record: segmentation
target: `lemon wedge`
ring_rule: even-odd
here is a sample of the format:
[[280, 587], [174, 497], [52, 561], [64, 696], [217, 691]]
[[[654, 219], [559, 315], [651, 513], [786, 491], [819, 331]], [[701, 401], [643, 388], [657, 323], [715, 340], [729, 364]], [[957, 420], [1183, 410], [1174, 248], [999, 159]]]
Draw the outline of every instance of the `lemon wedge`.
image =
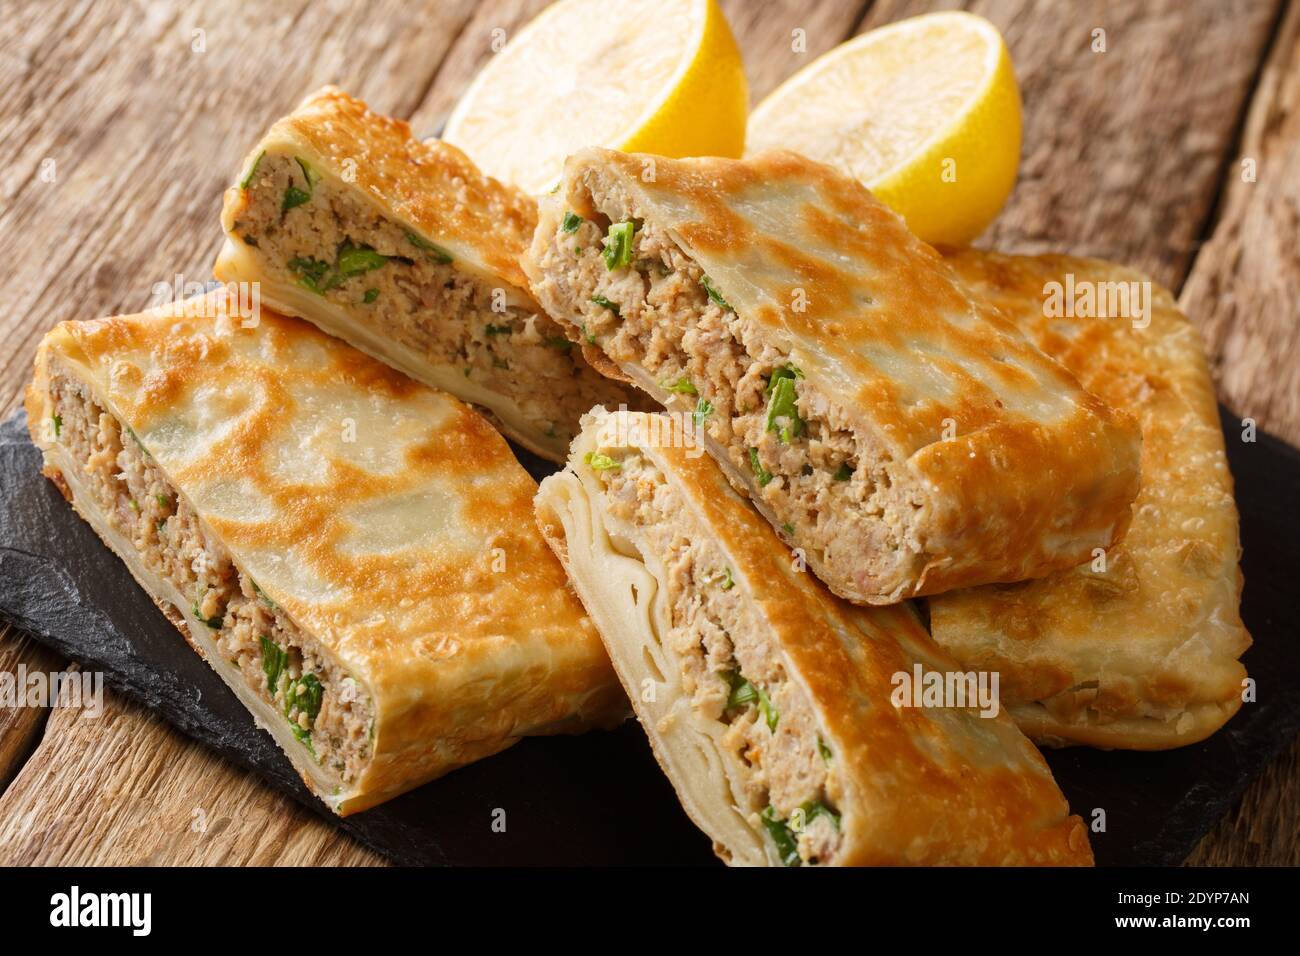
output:
[[1007, 47], [997, 29], [984, 18], [961, 12], [941, 12], [903, 20], [872, 31], [832, 49], [786, 81], [754, 110], [748, 127], [748, 151], [784, 146], [837, 167], [860, 180], [904, 218], [914, 232], [930, 243], [957, 246], [969, 243], [996, 217], [1015, 183], [1021, 143], [1020, 97]]
[[558, 181], [566, 155], [592, 145], [677, 157], [696, 155], [741, 156], [748, 111], [748, 94], [741, 55], [717, 0], [561, 0], [542, 12], [488, 62], [468, 88], [447, 122], [443, 138], [464, 150], [488, 174], [535, 193], [546, 192]]

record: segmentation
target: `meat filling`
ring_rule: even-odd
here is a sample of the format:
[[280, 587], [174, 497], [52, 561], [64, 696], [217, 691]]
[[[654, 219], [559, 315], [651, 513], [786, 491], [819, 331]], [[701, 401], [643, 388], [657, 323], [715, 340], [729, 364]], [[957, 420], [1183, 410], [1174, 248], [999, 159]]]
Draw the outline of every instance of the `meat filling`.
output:
[[583, 212], [570, 211], [562, 220], [540, 263], [545, 282], [583, 316], [582, 334], [616, 362], [639, 365], [675, 398], [694, 403], [696, 416], [738, 471], [752, 475], [758, 498], [774, 513], [785, 538], [824, 565], [846, 564], [866, 569], [857, 587], [888, 594], [912, 577], [925, 558], [913, 531], [915, 510], [922, 504], [901, 465], [867, 435], [851, 427], [842, 408], [732, 308], [699, 266], [618, 187], [594, 177], [585, 183], [587, 194], [573, 201]]
[[508, 302], [506, 288], [494, 288], [452, 265], [452, 254], [384, 216], [346, 191], [333, 188], [308, 164], [291, 156], [264, 154], [247, 180], [245, 205], [233, 227], [240, 239], [256, 249], [271, 277], [303, 288], [355, 313], [372, 328], [427, 357], [432, 364], [450, 366], [487, 389], [510, 398], [540, 433], [570, 441], [579, 418], [594, 405], [609, 401], [613, 385], [589, 367], [552, 319], [543, 313]]
[[819, 733], [818, 722], [805, 692], [788, 675], [767, 627], [744, 599], [720, 550], [708, 535], [694, 533], [683, 524], [684, 504], [656, 466], [635, 451], [623, 450], [591, 460], [607, 491], [608, 513], [618, 532], [661, 561], [671, 612], [671, 631], [664, 638], [673, 656], [680, 662], [683, 687], [700, 717], [726, 725], [721, 741], [743, 767], [743, 811], [754, 828], [762, 827], [786, 865], [832, 863], [840, 841], [834, 756]]
[[51, 425], [55, 438], [81, 467], [81, 480], [109, 524], [133, 545], [145, 567], [167, 580], [192, 603], [187, 613], [210, 629], [219, 654], [237, 666], [247, 686], [282, 713], [293, 734], [319, 764], [347, 784], [355, 781], [372, 754], [373, 705], [361, 686], [261, 592], [254, 580], [235, 566], [225, 548], [207, 533], [192, 509], [175, 490], [131, 432], [92, 399], [83, 384], [58, 371], [50, 380], [55, 413]]

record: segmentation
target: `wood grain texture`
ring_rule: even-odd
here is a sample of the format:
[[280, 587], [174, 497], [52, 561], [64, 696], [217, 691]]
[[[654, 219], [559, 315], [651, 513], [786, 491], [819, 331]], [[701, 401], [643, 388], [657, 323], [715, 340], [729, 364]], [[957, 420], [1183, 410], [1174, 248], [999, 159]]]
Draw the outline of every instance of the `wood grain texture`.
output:
[[1300, 4], [1292, 3], [1261, 76], [1244, 128], [1242, 142], [1227, 167], [1220, 217], [1208, 242], [1202, 247], [1179, 300], [1203, 331], [1223, 401], [1241, 416], [1254, 418], [1259, 426], [1300, 445], [1300, 267], [1300, 129]]
[[171, 283], [178, 273], [193, 281], [207, 281], [220, 241], [218, 222], [221, 198], [250, 146], [271, 121], [292, 109], [306, 93], [330, 81], [341, 84], [383, 110], [410, 111], [423, 97], [445, 51], [473, 7], [471, 0], [380, 0], [363, 4], [298, 0], [252, 3], [223, 0], [181, 3], [20, 1], [0, 19], [0, 88], [7, 90], [0, 126], [0, 261], [6, 262], [6, 318], [0, 331], [0, 391], [6, 412], [13, 407], [39, 335], [58, 321], [141, 309], [152, 303], [154, 283]]
[[[263, 128], [322, 83], [335, 82], [431, 135], [492, 50], [494, 28], [512, 36], [546, 0], [453, 0], [128, 2], [124, 0], [18, 0], [0, 20], [0, 236], [8, 294], [0, 318], [0, 409], [13, 408], [39, 335], [56, 322], [145, 307], [157, 282], [206, 279], [220, 241], [217, 219], [222, 191]], [[1235, 186], [1238, 130], [1278, 16], [1278, 0], [1084, 2], [997, 0], [934, 4], [913, 0], [721, 0], [744, 52], [753, 101], [853, 31], [940, 6], [966, 6], [993, 19], [1007, 36], [1025, 96], [1025, 146], [1020, 185], [984, 244], [1022, 251], [1065, 250], [1131, 262], [1177, 289], [1191, 268], [1184, 300], [1207, 332], [1230, 403], [1295, 441], [1300, 432], [1297, 390], [1282, 368], [1289, 347], [1294, 374], [1295, 307], [1281, 296], [1294, 285], [1295, 189], [1284, 174], [1295, 167], [1295, 7], [1265, 71], [1242, 149], [1261, 156], [1259, 183]], [[66, 709], [0, 713], [0, 830], [0, 863], [374, 863], [376, 858], [323, 822], [116, 695], [107, 694], [103, 716], [89, 721]], [[1239, 807], [1191, 857], [1197, 863], [1300, 862], [1300, 744], [1253, 785]], [[56, 656], [0, 631], [0, 667], [56, 667]], [[1227, 172], [1223, 214], [1210, 241], [1195, 255]], [[1093, 27], [1107, 29], [1107, 53], [1089, 50]], [[803, 30], [806, 53], [791, 49], [795, 29]], [[41, 175], [46, 160], [55, 162], [52, 182]]]
[[748, 0], [719, 0], [743, 54], [752, 106], [756, 104], [781, 82], [850, 36], [870, 5], [870, 0], [810, 3], [805, 0], [774, 0], [758, 3]]
[[[1137, 267], [1174, 290], [1181, 286], [1214, 203], [1222, 170], [1233, 150], [1239, 121], [1277, 16], [1275, 0], [1127, 0], [1112, 2], [1061, 2], [1057, 0], [986, 0], [936, 4], [915, 0], [877, 0], [863, 24], [863, 30], [937, 7], [961, 7], [987, 17], [1001, 29], [1011, 53], [1024, 103], [1022, 160], [1018, 184], [1002, 214], [978, 245], [1010, 252], [1062, 252], [1100, 257]], [[1092, 52], [1094, 29], [1105, 29], [1106, 52]]]
[[1188, 865], [1203, 866], [1296, 866], [1300, 861], [1300, 740], [1297, 740], [1251, 784], [1236, 807], [1204, 838], [1187, 861]]
[[[1300, 186], [1294, 175], [1300, 164], [1300, 3], [1292, 2], [1275, 37], [1246, 119], [1240, 145], [1226, 168], [1219, 216], [1209, 240], [1200, 248], [1179, 303], [1202, 329], [1222, 400], [1241, 416], [1254, 418], [1259, 426], [1300, 445], [1300, 252]], [[1209, 865], [1297, 865], [1300, 861], [1300, 744], [1299, 740], [1251, 784], [1239, 805], [1203, 841], [1188, 862]], [[1246, 160], [1254, 161], [1252, 178]]]
[[550, 0], [498, 0], [490, 3], [480, 3], [458, 33], [439, 66], [435, 79], [409, 119], [416, 134], [424, 137], [433, 136], [440, 132], [460, 96], [486, 61], [542, 10], [549, 5]]
[[[0, 706], [0, 792], [18, 772], [29, 756], [44, 727], [48, 711], [46, 706]], [[0, 674], [10, 674], [20, 689], [23, 682], [18, 679], [22, 674], [47, 673], [60, 670], [67, 665], [61, 657], [5, 624], [0, 624]], [[0, 814], [0, 828], [4, 817]]]
[[178, 735], [142, 707], [107, 691], [101, 715], [92, 718], [83, 707], [53, 707], [39, 746], [0, 798], [0, 865], [378, 865], [384, 861], [334, 827], [261, 783], [255, 776], [216, 758], [205, 748]]

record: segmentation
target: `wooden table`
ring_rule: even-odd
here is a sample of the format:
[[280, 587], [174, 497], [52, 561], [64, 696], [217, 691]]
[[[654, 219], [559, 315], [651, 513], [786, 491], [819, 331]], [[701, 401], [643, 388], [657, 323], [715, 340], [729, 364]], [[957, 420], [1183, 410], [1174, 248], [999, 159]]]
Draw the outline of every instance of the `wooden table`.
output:
[[[1139, 266], [1173, 289], [1206, 338], [1225, 404], [1300, 445], [1300, 266], [1300, 70], [1300, 0], [1136, 0], [1114, 3], [1019, 0], [933, 4], [903, 0], [722, 0], [746, 59], [755, 99], [816, 56], [854, 34], [938, 6], [965, 6], [994, 20], [1010, 44], [1025, 100], [1025, 143], [1020, 185], [983, 244], [1014, 251], [1062, 251], [1106, 257]], [[207, 280], [219, 243], [218, 206], [245, 152], [268, 124], [321, 84], [335, 82], [383, 111], [411, 119], [417, 133], [432, 134], [490, 50], [494, 28], [512, 33], [546, 4], [546, 0], [377, 0], [337, 2], [203, 0], [147, 3], [122, 0], [7, 0], [0, 32], [0, 251], [6, 299], [0, 310], [0, 411], [15, 409], [39, 336], [57, 321], [139, 310], [150, 303], [154, 283]], [[110, 692], [98, 720], [67, 708], [0, 710], [0, 863], [335, 864], [383, 862], [321, 820], [185, 738], [133, 703]], [[1276, 761], [1191, 857], [1193, 863], [1300, 863], [1300, 747], [1299, 743]], [[0, 670], [65, 668], [67, 663], [15, 631], [0, 631]], [[791, 52], [794, 29], [805, 31], [807, 52]], [[1095, 49], [1095, 30], [1105, 30], [1105, 51]]]

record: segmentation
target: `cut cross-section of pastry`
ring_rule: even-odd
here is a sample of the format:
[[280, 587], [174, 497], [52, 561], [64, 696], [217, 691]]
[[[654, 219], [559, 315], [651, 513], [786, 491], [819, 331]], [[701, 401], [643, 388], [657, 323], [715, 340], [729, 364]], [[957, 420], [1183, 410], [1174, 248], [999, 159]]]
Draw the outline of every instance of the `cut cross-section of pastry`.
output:
[[970, 251], [949, 260], [971, 287], [1001, 308], [1033, 341], [1068, 367], [1091, 392], [1138, 418], [1143, 434], [1140, 490], [1125, 539], [1096, 559], [1036, 581], [956, 591], [931, 599], [933, 636], [967, 666], [1000, 670], [1004, 702], [1023, 730], [1042, 743], [1160, 750], [1197, 742], [1220, 728], [1241, 706], [1246, 672], [1239, 658], [1252, 642], [1241, 621], [1238, 518], [1213, 386], [1199, 335], [1168, 293], [1139, 273], [1104, 262], [1060, 256], [1018, 257]]
[[222, 292], [150, 313], [59, 325], [42, 340], [26, 402], [32, 436], [43, 452], [46, 472], [169, 618], [279, 743], [312, 791], [341, 815], [362, 810], [460, 766], [509, 747], [522, 735], [571, 732], [619, 720], [627, 706], [598, 637], [532, 521], [533, 483], [490, 424], [461, 402], [399, 374], [297, 319], [241, 311]]
[[969, 293], [937, 254], [853, 179], [792, 153], [775, 152], [740, 161], [711, 158], [677, 160], [592, 149], [570, 157], [559, 194], [545, 200], [526, 266], [534, 293], [597, 367], [635, 382], [671, 410], [696, 412], [706, 426], [708, 450], [790, 544], [803, 548], [814, 571], [838, 594], [860, 603], [881, 604], [976, 583], [1022, 580], [1076, 564], [1120, 535], [1137, 488], [1140, 439], [1135, 423], [1086, 392], [1066, 370], [1027, 341], [997, 311]]
[[222, 281], [260, 282], [262, 300], [282, 312], [300, 316], [422, 382], [439, 387], [486, 410], [507, 435], [540, 455], [561, 462], [581, 415], [597, 402], [625, 403], [630, 390], [597, 374], [533, 300], [519, 264], [535, 225], [536, 203], [524, 193], [481, 174], [459, 150], [445, 143], [415, 139], [406, 123], [371, 112], [361, 101], [328, 87], [307, 99], [294, 113], [276, 123], [249, 155], [237, 184], [227, 191], [221, 220], [228, 238], [214, 270]]
[[[565, 471], [544, 479], [536, 499], [538, 521], [600, 632], [654, 751], [690, 817], [713, 841], [720, 858], [737, 865], [970, 864], [1086, 864], [1092, 862], [1085, 827], [1070, 811], [1041, 756], [996, 704], [996, 686], [986, 680], [987, 708], [975, 703], [980, 675], [958, 673], [956, 662], [932, 643], [909, 605], [865, 609], [835, 597], [810, 575], [765, 522], [667, 416], [596, 409], [585, 420]], [[937, 679], [969, 696], [960, 701], [899, 693], [918, 677], [930, 686]]]

